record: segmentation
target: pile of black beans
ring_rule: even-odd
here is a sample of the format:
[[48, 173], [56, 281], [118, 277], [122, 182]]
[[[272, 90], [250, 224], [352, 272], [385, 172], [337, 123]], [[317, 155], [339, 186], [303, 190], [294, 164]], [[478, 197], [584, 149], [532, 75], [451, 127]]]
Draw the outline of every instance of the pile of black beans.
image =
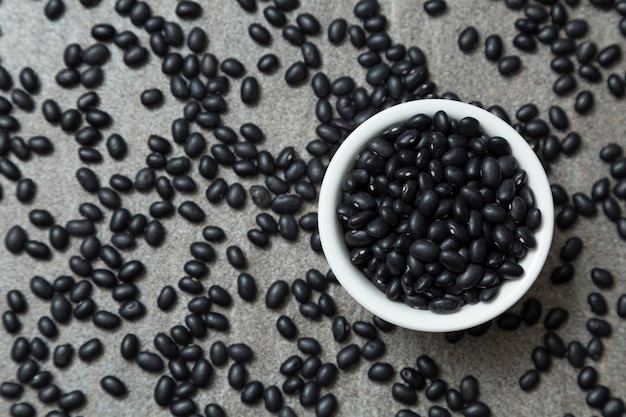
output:
[[491, 300], [497, 293], [502, 281], [519, 277], [525, 272], [518, 261], [537, 244], [533, 232], [541, 225], [541, 212], [535, 205], [535, 197], [527, 182], [527, 173], [520, 168], [505, 137], [484, 135], [476, 118], [450, 119], [444, 111], [436, 111], [432, 117], [425, 114], [416, 114], [402, 123], [392, 125], [368, 141], [366, 149], [358, 154], [353, 168], [342, 181], [342, 202], [336, 209], [345, 231], [344, 240], [350, 252], [350, 259], [377, 288], [385, 293], [389, 300], [399, 300], [412, 307], [443, 314], [455, 313], [462, 305]]
[[[26, 268], [63, 265], [61, 272], [3, 279], [2, 326], [10, 357], [0, 368], [0, 409], [13, 417], [62, 417], [107, 408], [106, 401], [127, 401], [131, 396], [152, 397], [154, 404], [141, 402], [145, 414], [167, 411], [176, 416], [231, 416], [239, 405], [210, 391], [230, 387], [244, 406], [285, 417], [311, 412], [320, 417], [346, 412], [339, 387], [367, 361], [360, 383], [367, 380], [397, 402], [396, 417], [445, 416], [489, 417], [492, 409], [480, 397], [478, 380], [470, 374], [451, 382], [449, 364], [426, 351], [413, 352], [414, 359], [402, 360], [387, 354], [387, 343], [404, 334], [376, 316], [364, 318], [334, 302], [334, 273], [311, 268], [299, 277], [268, 278], [252, 276], [251, 257], [227, 226], [210, 224], [212, 210], [231, 210], [234, 216], [251, 201], [257, 211], [246, 234], [254, 249], [271, 251], [274, 236], [293, 242], [307, 236], [313, 253], [321, 252], [314, 206], [327, 163], [352, 129], [374, 114], [397, 103], [424, 98], [462, 99], [452, 91], [441, 92], [430, 73], [425, 51], [392, 38], [387, 29], [391, 25], [377, 0], [355, 0], [352, 16], [334, 18], [326, 27], [297, 0], [235, 0], [242, 12], [255, 19], [246, 32], [262, 51], [255, 66], [247, 67], [235, 56], [218, 57], [210, 51], [211, 28], [202, 28], [198, 19], [210, 11], [200, 2], [184, 0], [171, 4], [171, 19], [160, 15], [145, 0], [117, 0], [113, 5], [97, 0], [82, 0], [66, 7], [66, 0], [31, 3], [62, 31], [81, 13], [92, 19], [91, 9], [108, 7], [118, 15], [110, 22], [95, 22], [81, 40], [47, 52], [63, 51], [55, 71], [43, 78], [37, 71], [42, 55], [16, 70], [12, 55], [0, 58], [0, 199], [28, 212], [28, 221], [2, 217], [3, 250], [0, 261], [23, 262]], [[557, 254], [561, 264], [551, 271], [548, 285], [569, 287], [586, 278], [596, 287], [588, 296], [590, 314], [578, 340], [566, 339], [570, 305], [546, 308], [536, 293], [495, 320], [465, 331], [444, 334], [452, 349], [464, 349], [463, 338], [522, 330], [542, 324], [543, 339], [528, 355], [533, 367], [509, 378], [524, 391], [538, 390], [542, 373], [550, 371], [553, 361], [564, 360], [578, 371], [577, 382], [588, 406], [606, 417], [621, 417], [625, 410], [620, 387], [609, 388], [600, 375], [606, 343], [618, 321], [626, 318], [626, 295], [610, 293], [620, 282], [608, 267], [596, 266], [583, 278], [577, 260], [584, 248], [583, 240], [572, 235]], [[510, 10], [511, 24], [524, 34], [511, 41], [514, 48], [532, 54], [534, 38], [557, 55], [549, 67], [559, 75], [553, 91], [562, 98], [576, 90], [574, 55], [584, 83], [599, 82], [609, 70], [607, 85], [613, 99], [624, 97], [623, 77], [615, 71], [622, 53], [618, 42], [596, 47], [586, 20], [574, 17], [581, 0], [505, 0], [492, 7]], [[264, 100], [264, 79], [279, 76], [300, 95], [309, 83], [316, 100], [317, 135], [302, 150], [287, 144], [279, 152], [269, 152], [264, 131], [251, 120], [231, 128], [225, 120], [234, 99], [251, 108]], [[114, 65], [131, 74], [156, 62], [168, 87], [150, 86], [130, 103], [156, 112], [170, 99], [180, 106], [181, 114], [171, 116], [171, 135], [149, 134], [145, 149], [130, 146], [99, 88], [120, 81], [106, 73]], [[559, 233], [565, 233], [582, 217], [595, 217], [599, 205], [625, 241], [626, 225], [620, 202], [626, 198], [626, 160], [620, 143], [607, 143], [598, 156], [609, 165], [607, 174], [593, 185], [590, 195], [552, 183]], [[509, 117], [507, 103], [488, 105], [467, 98], [511, 124], [528, 141], [548, 172], [584, 149], [582, 135], [570, 130], [566, 111], [554, 103], [545, 121], [534, 103], [523, 104]], [[294, 344], [277, 370], [285, 379], [280, 387], [249, 371], [260, 353], [228, 333], [241, 316], [240, 303], [250, 304], [275, 324], [277, 334]], [[198, 240], [189, 245], [189, 258], [181, 261], [181, 279], [159, 275], [137, 249], [147, 244], [157, 258], [170, 238], [173, 219], [198, 227]], [[76, 194], [85, 198], [73, 208], [69, 200], [61, 211], [41, 200], [41, 191], [54, 178], [55, 166], [47, 159], [59, 146], [75, 146], [77, 158], [63, 162], [75, 165]], [[506, 42], [495, 32], [485, 39], [485, 54], [507, 78], [525, 70], [520, 57], [506, 52]], [[364, 78], [348, 67], [334, 80], [319, 39], [325, 35], [332, 46], [358, 52], [357, 63], [367, 71]], [[590, 7], [615, 22], [616, 32], [626, 36], [626, 0], [589, 0]], [[152, 334], [138, 336], [133, 326], [157, 310], [174, 316], [178, 304], [184, 312], [171, 327], [154, 328]], [[470, 26], [455, 39], [460, 50], [470, 57], [481, 41], [481, 33]], [[425, 18], [444, 19], [449, 7], [445, 0], [427, 0], [420, 11]], [[285, 62], [270, 49], [282, 41], [302, 54], [293, 62]], [[594, 96], [586, 89], [576, 97], [574, 109], [584, 115], [594, 108]], [[78, 364], [90, 367], [89, 384], [56, 376], [75, 372]], [[210, 275], [216, 263], [237, 275], [234, 284]], [[44, 180], [29, 179], [33, 160], [51, 170]], [[151, 387], [131, 384], [133, 371], [155, 377]], [[40, 116], [48, 123], [44, 132], [30, 132], [30, 122]], [[293, 303], [307, 325], [299, 327], [286, 311]], [[152, 200], [147, 208], [131, 208], [136, 193]], [[132, 168], [125, 157], [139, 151], [145, 164]], [[120, 355], [125, 369], [102, 366], [113, 355]], [[63, 97], [47, 97], [50, 81], [63, 89]], [[335, 344], [318, 342], [330, 326]], [[70, 328], [86, 336], [81, 342], [66, 337]], [[150, 294], [145, 282], [160, 282], [159, 294]], [[119, 172], [107, 174], [104, 166], [119, 166]], [[11, 5], [1, 1], [0, 8], [5, 16]], [[38, 29], [29, 36], [43, 36], [48, 32]], [[225, 170], [238, 179], [227, 183]]]

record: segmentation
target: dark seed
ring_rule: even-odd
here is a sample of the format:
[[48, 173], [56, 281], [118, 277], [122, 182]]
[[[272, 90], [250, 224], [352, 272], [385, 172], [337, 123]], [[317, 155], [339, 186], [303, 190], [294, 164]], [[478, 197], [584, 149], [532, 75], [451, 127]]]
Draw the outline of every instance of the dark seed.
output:
[[473, 26], [469, 26], [463, 30], [460, 34], [458, 38], [458, 43], [459, 49], [464, 52], [471, 52], [475, 48], [477, 44], [479, 39], [479, 35], [477, 30]]
[[593, 268], [591, 272], [591, 278], [594, 284], [600, 288], [605, 289], [613, 287], [614, 283], [614, 278], [611, 272], [605, 269], [601, 268]]
[[485, 40], [485, 55], [487, 59], [493, 61], [497, 61], [501, 58], [503, 49], [503, 45], [502, 40], [500, 36], [496, 34], [488, 36]]
[[402, 403], [409, 405], [413, 405], [417, 403], [417, 395], [416, 391], [412, 388], [400, 383], [394, 383], [391, 392], [394, 399]]
[[359, 360], [360, 356], [360, 351], [359, 347], [355, 344], [351, 344], [338, 351], [336, 359], [338, 368], [343, 370], [348, 368], [355, 364]]
[[94, 313], [93, 318], [93, 323], [98, 327], [105, 329], [114, 329], [118, 327], [121, 323], [121, 319], [116, 315], [112, 313], [107, 311], [102, 310]]
[[296, 85], [302, 82], [307, 76], [308, 71], [305, 62], [299, 61], [293, 64], [286, 70], [285, 75], [285, 81], [290, 85]]
[[439, 369], [436, 363], [428, 355], [422, 355], [417, 358], [416, 363], [417, 367], [419, 371], [424, 377], [428, 378], [433, 379], [437, 377], [439, 373]]
[[328, 38], [331, 43], [337, 45], [343, 42], [345, 38], [347, 31], [347, 23], [345, 19], [341, 18], [337, 18], [331, 22], [328, 28]]

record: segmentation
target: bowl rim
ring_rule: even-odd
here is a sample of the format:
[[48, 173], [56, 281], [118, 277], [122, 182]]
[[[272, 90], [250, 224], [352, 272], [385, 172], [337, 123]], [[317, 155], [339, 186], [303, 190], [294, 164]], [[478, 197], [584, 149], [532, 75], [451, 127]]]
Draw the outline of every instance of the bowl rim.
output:
[[[333, 155], [325, 173], [320, 190], [318, 206], [318, 226], [322, 250], [336, 278], [349, 295], [367, 310], [386, 321], [407, 329], [429, 332], [449, 332], [472, 328], [495, 318], [510, 308], [524, 296], [542, 271], [551, 246], [554, 229], [554, 206], [548, 178], [537, 156], [522, 136], [506, 122], [495, 115], [479, 107], [459, 101], [443, 99], [419, 99], [392, 106], [372, 116], [352, 131]], [[503, 281], [497, 295], [490, 301], [464, 306], [453, 314], [436, 314], [429, 311], [412, 308], [401, 302], [391, 301], [366, 278], [350, 261], [343, 237], [344, 233], [340, 222], [336, 215], [336, 208], [341, 200], [341, 184], [345, 176], [353, 166], [357, 154], [364, 149], [373, 132], [378, 134], [391, 125], [407, 120], [411, 116], [421, 113], [431, 115], [440, 110], [445, 111], [449, 117], [458, 120], [467, 116], [477, 118], [483, 132], [490, 136], [500, 136], [508, 141], [521, 168], [527, 172], [528, 184], [533, 191], [537, 207], [541, 210], [541, 224], [535, 232], [537, 246], [529, 251], [520, 263], [524, 266], [524, 274], [519, 278]]]

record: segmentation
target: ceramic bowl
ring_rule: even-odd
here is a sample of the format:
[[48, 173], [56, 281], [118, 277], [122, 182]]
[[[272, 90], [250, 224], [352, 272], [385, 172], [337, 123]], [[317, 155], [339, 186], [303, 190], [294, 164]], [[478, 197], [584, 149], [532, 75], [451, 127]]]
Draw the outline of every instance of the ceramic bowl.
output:
[[[544, 265], [551, 245], [554, 226], [554, 212], [552, 196], [547, 176], [538, 158], [524, 139], [510, 125], [491, 113], [478, 107], [458, 101], [435, 99], [422, 99], [396, 105], [378, 113], [359, 125], [345, 140], [331, 159], [321, 186], [318, 210], [318, 225], [323, 252], [332, 270], [340, 283], [353, 299], [370, 312], [391, 323], [409, 329], [430, 332], [449, 332], [475, 327], [497, 317], [519, 301], [536, 280]], [[459, 120], [467, 116], [477, 119], [483, 132], [490, 136], [500, 136], [508, 141], [520, 167], [526, 171], [529, 185], [534, 193], [537, 207], [541, 210], [542, 224], [535, 231], [536, 247], [529, 250], [520, 262], [524, 269], [522, 277], [502, 281], [498, 294], [490, 301], [464, 305], [456, 312], [449, 314], [439, 314], [410, 307], [402, 302], [389, 300], [383, 292], [376, 288], [350, 260], [349, 252], [344, 241], [344, 231], [335, 210], [341, 201], [343, 179], [354, 166], [356, 156], [365, 148], [368, 141], [391, 125], [400, 123], [419, 113], [433, 115], [440, 110], [445, 111], [451, 119]]]

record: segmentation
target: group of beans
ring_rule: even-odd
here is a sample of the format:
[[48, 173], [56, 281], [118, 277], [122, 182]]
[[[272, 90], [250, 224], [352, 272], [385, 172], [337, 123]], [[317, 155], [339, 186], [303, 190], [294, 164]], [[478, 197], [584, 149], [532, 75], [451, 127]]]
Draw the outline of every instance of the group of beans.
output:
[[344, 238], [353, 264], [358, 266], [366, 277], [391, 300], [401, 300], [409, 306], [443, 314], [455, 313], [463, 305], [489, 301], [496, 296], [501, 282], [522, 276], [524, 269], [517, 261], [537, 244], [533, 233], [541, 224], [541, 212], [535, 205], [535, 196], [527, 182], [527, 173], [520, 168], [508, 142], [502, 137], [485, 135], [476, 118], [450, 119], [446, 112], [439, 110], [431, 117], [420, 113], [401, 123], [393, 125], [368, 141], [367, 148], [358, 154], [354, 167], [344, 178], [342, 201], [336, 211], [345, 232]]
[[[349, 372], [362, 359], [370, 362], [367, 378], [382, 385], [399, 376], [389, 391], [403, 407], [395, 416], [415, 417], [419, 391], [430, 401], [446, 400], [427, 409], [428, 417], [446, 417], [457, 411], [468, 417], [491, 416], [490, 408], [479, 399], [479, 382], [469, 374], [455, 387], [443, 380], [435, 359], [418, 352], [414, 363], [396, 372], [393, 364], [382, 361], [386, 348], [383, 335], [394, 329], [378, 317], [350, 322], [338, 310], [327, 288], [336, 282], [333, 274], [310, 269], [303, 279], [275, 281], [265, 289], [265, 308], [280, 311], [293, 295], [303, 317], [323, 324], [328, 317], [335, 341], [341, 345], [334, 362], [321, 362], [320, 353], [325, 350], [315, 338], [302, 336], [291, 317], [279, 315], [275, 329], [284, 339], [295, 340], [301, 355], [290, 355], [278, 370], [285, 378], [282, 388], [249, 378], [247, 366], [255, 354], [247, 344], [207, 340], [207, 332], [227, 332], [234, 317], [224, 314], [237, 300], [219, 283], [205, 287], [208, 265], [216, 259], [216, 247], [228, 239], [228, 230], [207, 223], [206, 208], [190, 199], [174, 205], [173, 198], [205, 188], [206, 201], [239, 210], [250, 200], [261, 211], [247, 237], [253, 245], [265, 248], [276, 233], [289, 242], [301, 238], [299, 230], [309, 233], [311, 250], [321, 253], [316, 212], [301, 213], [315, 201], [327, 163], [349, 131], [372, 115], [399, 102], [422, 98], [460, 99], [454, 92], [437, 93], [422, 49], [394, 42], [386, 31], [388, 23], [376, 0], [359, 0], [353, 8], [360, 25], [338, 18], [329, 23], [326, 34], [332, 46], [349, 43], [359, 50], [358, 63], [367, 70], [364, 83], [346, 75], [331, 81], [321, 70], [321, 52], [313, 41], [324, 31], [316, 16], [299, 10], [299, 0], [274, 0], [265, 4], [252, 0], [237, 0], [243, 12], [259, 17], [247, 33], [261, 47], [271, 46], [275, 32], [302, 52], [302, 59], [284, 67], [284, 82], [301, 90], [309, 79], [316, 101], [317, 138], [306, 145], [307, 158], [290, 145], [275, 155], [260, 148], [267, 139], [261, 129], [251, 122], [234, 129], [223, 124], [231, 81], [240, 80], [239, 99], [250, 107], [262, 99], [260, 82], [234, 56], [220, 59], [207, 51], [208, 34], [198, 25], [185, 34], [180, 24], [155, 15], [144, 0], [116, 0], [114, 10], [149, 35], [149, 45], [144, 47], [136, 33], [105, 23], [92, 26], [93, 45], [67, 44], [55, 82], [69, 92], [87, 89], [76, 101], [76, 108], [62, 109], [53, 98], [41, 99], [38, 73], [30, 66], [13, 75], [0, 64], [0, 200], [11, 198], [7, 184], [15, 184], [15, 199], [25, 205], [31, 225], [14, 225], [4, 232], [4, 256], [21, 256], [24, 262], [49, 260], [54, 252], [67, 258], [70, 273], [51, 280], [40, 276], [30, 277], [30, 296], [15, 288], [5, 294], [7, 308], [2, 315], [3, 328], [12, 335], [11, 364], [3, 367], [0, 396], [11, 402], [10, 415], [18, 417], [36, 416], [36, 405], [20, 400], [25, 390], [34, 389], [43, 406], [55, 408], [47, 416], [65, 416], [81, 412], [93, 392], [59, 387], [52, 373], [70, 368], [76, 357], [87, 364], [102, 356], [106, 343], [95, 336], [76, 347], [70, 341], [57, 343], [66, 325], [93, 325], [108, 332], [141, 319], [154, 307], [166, 312], [185, 299], [189, 313], [168, 331], [156, 329], [151, 349], [133, 333], [126, 333], [120, 345], [107, 347], [155, 378], [153, 401], [177, 416], [227, 416], [228, 406], [198, 404], [193, 396], [217, 383], [214, 369], [228, 365], [228, 383], [248, 406], [263, 403], [266, 410], [282, 417], [297, 415], [284, 396], [297, 395], [301, 407], [327, 417], [343, 409], [331, 389], [340, 372]], [[171, 138], [151, 134], [144, 166], [131, 178], [120, 173], [102, 179], [92, 168], [105, 161], [123, 161], [130, 150], [122, 134], [102, 134], [115, 126], [97, 92], [111, 58], [111, 44], [123, 51], [123, 63], [130, 68], [142, 67], [152, 54], [161, 60], [161, 72], [170, 79], [170, 94], [183, 105], [183, 116], [171, 122]], [[543, 314], [540, 300], [532, 297], [494, 321], [505, 332], [537, 324], [543, 316], [544, 343], [532, 351], [533, 367], [518, 380], [522, 390], [533, 390], [554, 359], [563, 358], [580, 370], [578, 381], [589, 405], [608, 417], [624, 415], [622, 394], [598, 383], [598, 371], [585, 359], [599, 360], [612, 328], [605, 316], [614, 311], [600, 291], [588, 295], [593, 317], [586, 322], [591, 339], [587, 345], [575, 340], [567, 343], [555, 332], [568, 320], [568, 310], [557, 306]], [[500, 7], [524, 11], [525, 16], [514, 23], [520, 32], [512, 44], [522, 52], [532, 51], [536, 40], [549, 45], [556, 56], [550, 67], [560, 75], [553, 90], [560, 95], [572, 91], [573, 55], [579, 61], [579, 75], [593, 83], [604, 75], [592, 62], [608, 68], [621, 58], [618, 44], [603, 48], [599, 55], [593, 42], [577, 41], [586, 34], [585, 20], [568, 18], [567, 11], [577, 9], [578, 0], [506, 0]], [[74, 137], [81, 166], [76, 172], [77, 185], [95, 198], [77, 207], [81, 217], [58, 225], [53, 214], [43, 208], [30, 209], [39, 185], [22, 175], [21, 165], [54, 152], [55, 142], [42, 134], [25, 140], [18, 135], [24, 114], [35, 112], [38, 104], [47, 123]], [[157, 298], [145, 305], [139, 300], [141, 279], [152, 274], [140, 259], [129, 258], [139, 238], [156, 249], [169, 237], [162, 221], [177, 215], [193, 224], [203, 225], [201, 240], [188, 247], [193, 258], [183, 265], [185, 276], [175, 285], [164, 285]], [[594, 216], [598, 202], [626, 241], [626, 221], [617, 200], [626, 198], [626, 161], [620, 144], [607, 144], [600, 154], [616, 183], [612, 189], [608, 176], [595, 183], [590, 197], [580, 191], [572, 195], [555, 183], [552, 188], [558, 211], [558, 229], [569, 229], [580, 216]], [[547, 168], [559, 155], [574, 156], [583, 138], [571, 131], [561, 140], [551, 134], [549, 124], [538, 117], [538, 107], [530, 103], [517, 110], [515, 123], [498, 104], [487, 109], [513, 125], [529, 142]], [[241, 302], [254, 302], [262, 290], [247, 269], [247, 256], [237, 244], [226, 247], [227, 262], [237, 271], [236, 289]], [[571, 281], [575, 273], [573, 263], [583, 248], [582, 240], [572, 236], [558, 253], [563, 263], [550, 274], [554, 286]], [[485, 39], [486, 57], [497, 62], [501, 75], [513, 76], [522, 66], [519, 56], [502, 56], [503, 42], [496, 34]], [[50, 313], [35, 321], [39, 335], [22, 336], [22, 320], [31, 302], [49, 303]], [[132, 389], [113, 371], [99, 380], [103, 392], [121, 399]], [[156, 197], [146, 213], [130, 213], [122, 198], [135, 192]], [[200, 3], [184, 0], [175, 5], [177, 18], [192, 22], [204, 13]], [[167, 93], [150, 87], [137, 99], [148, 109], [160, 108]], [[269, 75], [278, 73], [281, 59], [269, 51], [257, 61], [258, 72]], [[46, 18], [64, 24], [64, 0], [48, 0], [43, 7]], [[597, 267], [591, 273], [592, 282], [603, 291], [616, 285], [611, 271]], [[474, 27], [461, 32], [457, 45], [465, 53], [472, 53], [480, 38]], [[95, 292], [107, 292], [120, 305], [117, 313], [100, 309], [92, 297]], [[626, 1], [589, 0], [594, 7], [624, 16]], [[569, 124], [563, 109], [554, 105], [548, 114], [553, 128], [567, 131]], [[469, 330], [445, 334], [451, 344], [467, 335], [482, 336], [491, 328], [491, 322]], [[434, 18], [446, 13], [448, 6], [444, 0], [427, 0], [423, 12]], [[594, 104], [590, 91], [581, 91], [576, 98], [575, 111], [585, 114]], [[613, 73], [607, 79], [609, 91], [616, 97], [623, 95], [624, 77]], [[240, 182], [226, 183], [219, 170], [231, 170], [246, 183], [254, 182], [247, 190]], [[626, 294], [616, 300], [616, 315], [626, 319]], [[79, 0], [83, 8], [108, 7], [97, 0]], [[80, 241], [79, 254], [65, 253], [72, 239]], [[34, 238], [42, 229], [48, 232], [48, 243]], [[106, 222], [111, 233], [110, 242], [102, 241]], [[352, 332], [365, 343], [349, 342]], [[624, 34], [626, 18], [621, 17], [619, 28]], [[107, 156], [97, 148], [104, 140]], [[180, 147], [186, 156], [171, 156]]]

